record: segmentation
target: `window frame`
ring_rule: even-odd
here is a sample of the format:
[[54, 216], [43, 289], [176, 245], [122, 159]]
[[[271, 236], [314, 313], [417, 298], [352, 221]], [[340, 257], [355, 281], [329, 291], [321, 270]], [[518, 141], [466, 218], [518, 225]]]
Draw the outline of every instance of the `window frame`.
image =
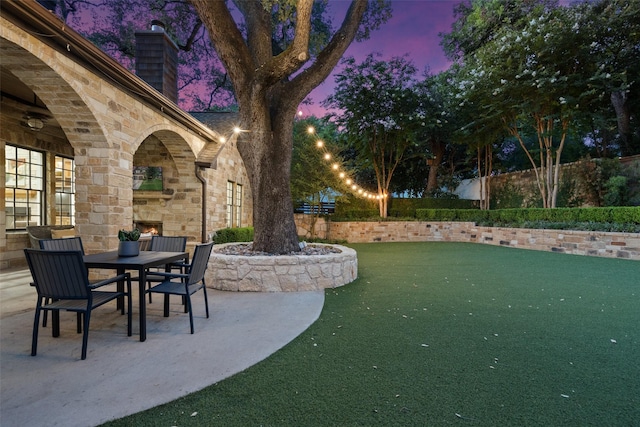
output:
[[[22, 231], [31, 225], [43, 225], [46, 209], [46, 175], [47, 171], [46, 164], [46, 152], [9, 143], [5, 143], [5, 203], [6, 231]], [[19, 192], [24, 192], [23, 200], [18, 200], [16, 196]], [[15, 213], [19, 211], [24, 211], [25, 215], [20, 216], [20, 221]], [[20, 159], [22, 154], [27, 160]], [[19, 168], [24, 169], [21, 174]]]
[[[54, 167], [55, 189], [54, 193], [55, 213], [54, 225], [75, 225], [75, 163], [74, 159], [66, 156], [55, 155], [54, 162]], [[58, 166], [59, 159], [64, 166], [60, 169]], [[60, 180], [58, 176], [59, 171], [62, 178]], [[65, 166], [70, 165], [70, 170]], [[62, 181], [62, 185], [58, 184]], [[66, 211], [67, 214], [62, 214]], [[69, 183], [67, 186], [67, 179]]]
[[229, 180], [228, 179], [226, 189], [226, 228], [236, 228], [241, 227], [242, 221], [242, 211], [243, 185]]

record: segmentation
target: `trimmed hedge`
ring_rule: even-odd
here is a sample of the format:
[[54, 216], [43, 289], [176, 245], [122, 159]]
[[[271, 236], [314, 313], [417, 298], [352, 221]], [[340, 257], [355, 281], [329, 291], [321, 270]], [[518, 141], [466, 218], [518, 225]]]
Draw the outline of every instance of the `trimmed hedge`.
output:
[[480, 222], [491, 221], [496, 222], [519, 223], [528, 221], [573, 222], [617, 223], [634, 224], [640, 224], [640, 207], [604, 207], [600, 208], [557, 208], [553, 209], [533, 208], [488, 210], [432, 209], [416, 209], [416, 217], [421, 220], [440, 221], [467, 221]]
[[416, 211], [419, 209], [477, 209], [476, 203], [472, 200], [458, 199], [434, 198], [392, 198], [389, 200], [388, 215], [390, 217], [416, 217]]
[[[472, 200], [456, 199], [434, 198], [390, 198], [388, 208], [388, 218], [417, 218], [416, 211], [419, 209], [462, 209], [477, 210], [476, 203]], [[377, 202], [363, 199], [350, 199], [348, 203], [336, 202], [335, 212], [330, 219], [335, 221], [344, 220], [352, 220], [375, 219], [379, 218], [379, 212]]]
[[226, 228], [218, 230], [214, 233], [213, 240], [214, 244], [218, 244], [236, 242], [252, 242], [254, 237], [254, 231], [253, 227], [243, 227], [239, 228]]
[[551, 209], [535, 208], [507, 209], [483, 211], [478, 210], [440, 209], [417, 209], [416, 216], [419, 220], [430, 221], [465, 221], [474, 222], [480, 225], [496, 225], [517, 227], [540, 228], [573, 229], [586, 229], [608, 231], [624, 231], [637, 232], [640, 228], [640, 207], [604, 207], [602, 208], [559, 208]]

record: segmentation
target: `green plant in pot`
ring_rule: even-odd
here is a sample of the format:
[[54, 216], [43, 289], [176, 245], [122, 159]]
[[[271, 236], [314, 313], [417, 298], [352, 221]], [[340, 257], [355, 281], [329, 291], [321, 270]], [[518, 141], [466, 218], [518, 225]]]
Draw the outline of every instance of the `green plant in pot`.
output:
[[140, 230], [136, 228], [132, 230], [128, 231], [123, 229], [118, 232], [119, 245], [118, 250], [118, 256], [135, 256], [139, 255], [140, 246], [138, 240], [140, 237]]

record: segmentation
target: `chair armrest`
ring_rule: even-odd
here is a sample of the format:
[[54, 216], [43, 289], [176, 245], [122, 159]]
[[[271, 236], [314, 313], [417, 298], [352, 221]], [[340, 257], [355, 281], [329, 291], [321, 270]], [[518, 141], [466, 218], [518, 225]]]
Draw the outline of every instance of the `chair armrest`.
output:
[[192, 265], [191, 264], [182, 262], [173, 262], [169, 264], [171, 267], [175, 267], [188, 268]]
[[158, 276], [163, 276], [169, 278], [186, 278], [190, 275], [186, 274], [179, 273], [161, 272], [157, 272], [153, 271], [155, 272], [149, 273], [149, 275]]
[[130, 278], [130, 273], [125, 273], [90, 284], [89, 287], [91, 289], [95, 289], [103, 286], [109, 284], [124, 280], [128, 281], [132, 280]]

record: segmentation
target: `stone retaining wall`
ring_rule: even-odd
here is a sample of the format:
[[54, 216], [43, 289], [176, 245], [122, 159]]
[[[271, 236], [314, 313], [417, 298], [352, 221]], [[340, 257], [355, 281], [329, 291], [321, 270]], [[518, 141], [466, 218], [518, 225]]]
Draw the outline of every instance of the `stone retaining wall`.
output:
[[[525, 229], [477, 226], [471, 222], [395, 222], [391, 221], [379, 222], [325, 222], [322, 218], [314, 225], [318, 237], [336, 240], [343, 240], [353, 243], [376, 242], [408, 242], [431, 241], [469, 242], [572, 254], [640, 260], [640, 233], [620, 233], [565, 230]], [[306, 220], [297, 214], [296, 218], [299, 234], [305, 236], [308, 231]]]
[[224, 255], [218, 252], [223, 248], [234, 243], [215, 245], [208, 266], [206, 280], [209, 287], [227, 291], [285, 292], [300, 291], [310, 291], [338, 287], [351, 282], [357, 278], [357, 256], [354, 250], [343, 246], [331, 245], [340, 249], [342, 253], [333, 253], [325, 255], [255, 256]]

